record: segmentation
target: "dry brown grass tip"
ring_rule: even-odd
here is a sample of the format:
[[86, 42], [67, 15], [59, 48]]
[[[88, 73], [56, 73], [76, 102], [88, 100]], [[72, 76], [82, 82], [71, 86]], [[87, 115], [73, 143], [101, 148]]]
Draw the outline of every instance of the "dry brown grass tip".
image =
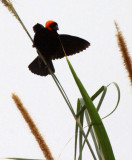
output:
[[127, 45], [121, 31], [120, 30], [118, 25], [115, 21], [115, 25], [117, 30], [117, 36], [116, 34], [117, 37], [118, 45], [120, 49], [122, 57], [124, 64], [125, 67], [128, 73], [128, 76], [130, 80], [132, 86], [132, 60], [129, 53], [127, 46]]
[[20, 99], [17, 95], [13, 93], [12, 95], [12, 99], [13, 99], [17, 107], [21, 113], [23, 117], [27, 123], [31, 131], [39, 145], [46, 159], [47, 160], [54, 160], [54, 159], [50, 151], [48, 146], [43, 138], [40, 133], [37, 127], [33, 121], [31, 117], [23, 105]]

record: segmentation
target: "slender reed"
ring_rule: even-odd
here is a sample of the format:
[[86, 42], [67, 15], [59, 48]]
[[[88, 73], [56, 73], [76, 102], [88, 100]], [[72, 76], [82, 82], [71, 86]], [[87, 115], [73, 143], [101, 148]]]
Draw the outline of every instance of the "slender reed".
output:
[[21, 113], [23, 117], [27, 123], [31, 131], [39, 145], [43, 153], [46, 158], [46, 160], [54, 160], [53, 156], [52, 155], [48, 146], [43, 138], [40, 133], [38, 129], [35, 124], [30, 115], [25, 108], [22, 103], [20, 99], [17, 95], [13, 93], [12, 95], [12, 99], [13, 99], [17, 107]]
[[128, 73], [128, 77], [129, 77], [131, 85], [132, 85], [132, 60], [129, 53], [127, 46], [127, 45], [121, 31], [120, 30], [118, 25], [115, 21], [115, 26], [117, 30], [117, 36], [116, 34], [117, 37], [118, 45], [120, 49], [122, 57], [124, 64], [125, 67]]

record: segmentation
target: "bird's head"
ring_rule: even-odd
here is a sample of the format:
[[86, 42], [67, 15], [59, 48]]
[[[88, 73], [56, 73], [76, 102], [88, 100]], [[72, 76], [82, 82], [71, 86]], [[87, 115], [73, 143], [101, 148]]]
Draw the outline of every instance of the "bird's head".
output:
[[59, 30], [58, 25], [55, 21], [50, 20], [46, 22], [45, 26], [48, 30], [52, 31], [56, 31]]

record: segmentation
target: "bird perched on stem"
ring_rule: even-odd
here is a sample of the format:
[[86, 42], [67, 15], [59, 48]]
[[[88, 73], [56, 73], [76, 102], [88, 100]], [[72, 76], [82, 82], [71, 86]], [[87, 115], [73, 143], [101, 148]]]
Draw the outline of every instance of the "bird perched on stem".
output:
[[[46, 22], [45, 27], [42, 25], [37, 23], [33, 28], [34, 32], [35, 32], [33, 44], [33, 47], [36, 47], [41, 53], [44, 57], [48, 65], [54, 74], [55, 70], [52, 61], [53, 60], [57, 59], [62, 58], [65, 56], [62, 46], [63, 45], [64, 48], [67, 55], [67, 56], [75, 54], [80, 52], [90, 46], [90, 43], [87, 41], [83, 39], [78, 37], [65, 34], [58, 34], [57, 31], [58, 29], [59, 31], [58, 24], [54, 21], [51, 20]], [[31, 72], [38, 75], [42, 76], [46, 76], [49, 74], [50, 74], [47, 66], [43, 63], [42, 59], [38, 56], [34, 59], [34, 60], [28, 67]], [[63, 44], [61, 46], [60, 39], [62, 43]]]

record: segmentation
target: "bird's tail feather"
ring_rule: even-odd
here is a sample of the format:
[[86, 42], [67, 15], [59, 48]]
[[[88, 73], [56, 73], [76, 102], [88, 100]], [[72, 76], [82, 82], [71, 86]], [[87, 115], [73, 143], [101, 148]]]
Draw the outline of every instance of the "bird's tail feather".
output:
[[[36, 57], [38, 58], [35, 58], [33, 62], [28, 66], [29, 70], [33, 73], [41, 76], [48, 76], [46, 75], [50, 74], [48, 70], [48, 68], [43, 62], [41, 59], [42, 58]], [[54, 74], [55, 70], [53, 64], [51, 60], [46, 60], [46, 61], [48, 65]]]

